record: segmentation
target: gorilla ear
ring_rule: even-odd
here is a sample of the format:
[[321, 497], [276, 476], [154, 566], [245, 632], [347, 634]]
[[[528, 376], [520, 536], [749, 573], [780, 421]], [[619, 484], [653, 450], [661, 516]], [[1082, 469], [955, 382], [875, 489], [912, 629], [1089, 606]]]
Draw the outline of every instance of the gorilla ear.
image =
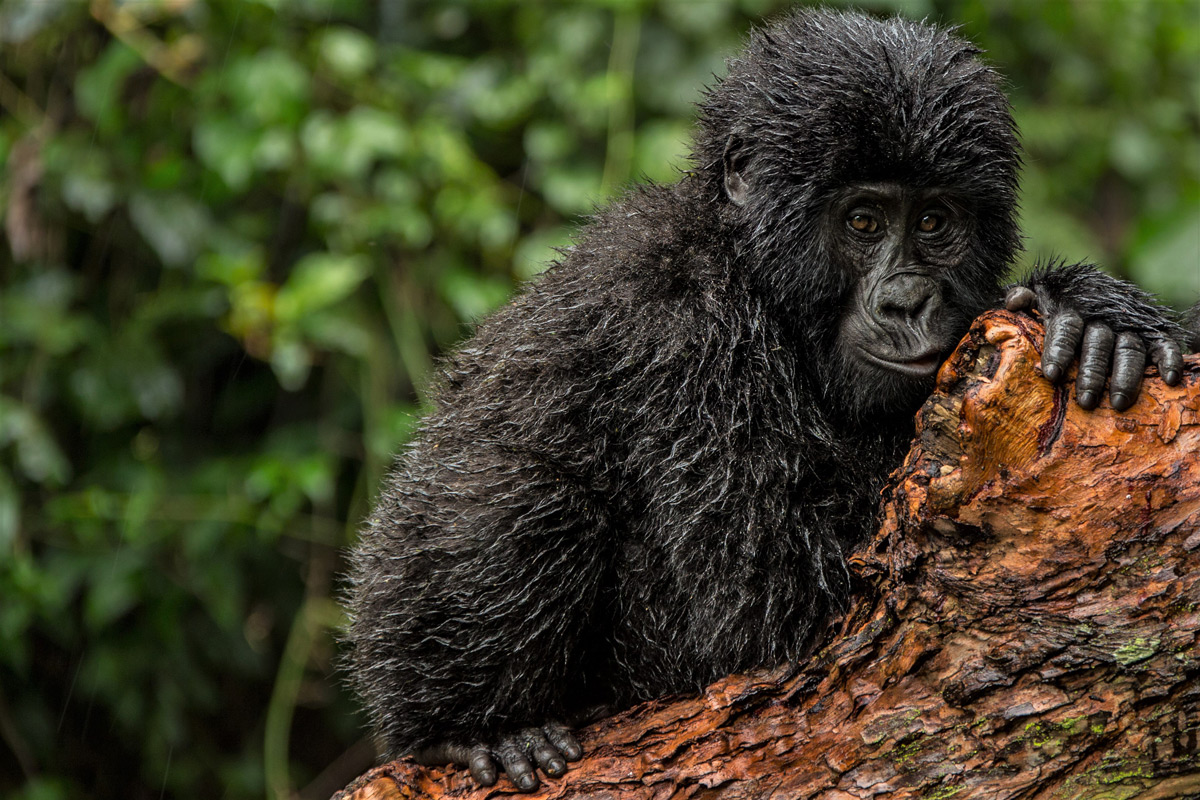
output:
[[750, 186], [743, 176], [743, 172], [749, 161], [748, 155], [742, 139], [735, 135], [731, 135], [728, 140], [723, 154], [724, 184], [725, 191], [731, 202], [738, 206], [744, 206], [748, 199]]

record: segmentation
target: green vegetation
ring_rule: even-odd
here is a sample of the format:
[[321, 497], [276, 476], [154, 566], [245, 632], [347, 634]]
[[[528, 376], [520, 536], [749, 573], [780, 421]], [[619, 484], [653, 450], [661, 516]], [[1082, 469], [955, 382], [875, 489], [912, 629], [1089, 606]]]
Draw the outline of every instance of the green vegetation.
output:
[[[0, 300], [0, 796], [20, 799], [325, 797], [370, 761], [358, 718], [333, 671], [341, 559], [392, 455], [412, 431], [432, 361], [551, 258], [590, 207], [638, 177], [670, 182], [683, 166], [691, 106], [752, 20], [780, 9], [778, 0], [609, 0], [558, 2], [393, 0], [8, 0], [0, 5]], [[1095, 259], [1183, 306], [1200, 294], [1200, 7], [1194, 2], [1041, 3], [1036, 0], [915, 0], [862, 6], [962, 24], [1007, 75], [1028, 150], [1023, 216], [1035, 251]]]

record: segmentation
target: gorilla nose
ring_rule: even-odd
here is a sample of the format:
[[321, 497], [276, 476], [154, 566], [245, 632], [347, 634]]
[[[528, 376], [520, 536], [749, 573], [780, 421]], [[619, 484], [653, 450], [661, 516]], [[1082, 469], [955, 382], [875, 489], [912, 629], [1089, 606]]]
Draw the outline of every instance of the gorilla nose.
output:
[[936, 308], [940, 300], [940, 293], [936, 282], [926, 276], [902, 274], [885, 281], [877, 290], [873, 307], [876, 317], [881, 321], [917, 323], [926, 321]]

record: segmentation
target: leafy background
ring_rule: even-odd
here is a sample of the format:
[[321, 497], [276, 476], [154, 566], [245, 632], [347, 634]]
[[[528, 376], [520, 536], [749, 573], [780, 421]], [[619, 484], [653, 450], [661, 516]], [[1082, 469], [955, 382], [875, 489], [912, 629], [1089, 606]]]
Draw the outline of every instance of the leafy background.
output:
[[[392, 455], [412, 429], [432, 362], [563, 246], [588, 210], [635, 178], [672, 181], [681, 166], [693, 103], [752, 22], [787, 5], [776, 0], [429, 1], [413, 0], [8, 0], [0, 6], [0, 356], [0, 795], [10, 798], [323, 798], [371, 763], [373, 749], [333, 668], [341, 559]], [[1022, 212], [1031, 252], [1093, 258], [1181, 307], [1200, 295], [1200, 10], [1196, 1], [915, 0], [862, 3], [872, 10], [961, 24], [1007, 76], [1027, 150]]]

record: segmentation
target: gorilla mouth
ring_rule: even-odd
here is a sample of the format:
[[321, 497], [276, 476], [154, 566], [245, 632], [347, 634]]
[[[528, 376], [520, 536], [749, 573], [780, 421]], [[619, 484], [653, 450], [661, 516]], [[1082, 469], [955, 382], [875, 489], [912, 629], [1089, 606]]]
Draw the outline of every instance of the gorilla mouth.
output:
[[917, 378], [926, 378], [935, 374], [944, 360], [942, 350], [930, 350], [911, 358], [894, 359], [880, 356], [864, 348], [860, 351], [865, 355], [868, 361], [892, 371], [898, 372], [907, 376]]

